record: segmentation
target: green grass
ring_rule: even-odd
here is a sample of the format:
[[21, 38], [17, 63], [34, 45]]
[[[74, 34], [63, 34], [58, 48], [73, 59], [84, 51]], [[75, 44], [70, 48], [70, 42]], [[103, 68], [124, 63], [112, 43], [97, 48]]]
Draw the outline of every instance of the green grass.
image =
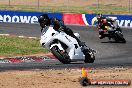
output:
[[[86, 8], [89, 9], [93, 12], [96, 13], [109, 14], [129, 14], [129, 12], [128, 8], [127, 7], [119, 6], [107, 6], [103, 5], [99, 6], [98, 10], [96, 6], [90, 6]], [[132, 10], [130, 10], [131, 12], [130, 13], [132, 13]]]
[[42, 48], [39, 42], [39, 39], [32, 39], [26, 38], [22, 38], [11, 36], [0, 36], [0, 56], [11, 56], [22, 55], [37, 54], [48, 53], [48, 51], [46, 49]]
[[[110, 6], [106, 5], [100, 5], [97, 11], [97, 7], [96, 5], [84, 6], [77, 6], [79, 7], [71, 6], [66, 7], [68, 6], [41, 6], [38, 8], [37, 6], [33, 6], [32, 4], [32, 6], [20, 5], [10, 5], [12, 6], [6, 5], [0, 5], [0, 9], [3, 10], [10, 10], [25, 11], [30, 11], [37, 12], [35, 11], [39, 12], [37, 11], [42, 12], [55, 12], [70, 13], [95, 13], [110, 14], [129, 14], [129, 13], [128, 7], [123, 6], [119, 6], [109, 5]], [[131, 8], [130, 12], [131, 11], [130, 13], [132, 13], [132, 8]]]

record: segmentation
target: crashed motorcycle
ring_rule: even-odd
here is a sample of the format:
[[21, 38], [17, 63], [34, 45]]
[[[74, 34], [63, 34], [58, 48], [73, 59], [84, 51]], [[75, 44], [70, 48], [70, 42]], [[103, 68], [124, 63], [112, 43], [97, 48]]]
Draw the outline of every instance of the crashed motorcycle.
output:
[[[40, 44], [45, 48], [49, 50], [60, 62], [64, 64], [68, 64], [72, 62], [79, 61], [84, 61], [86, 63], [93, 63], [95, 59], [94, 50], [89, 48], [86, 46], [82, 46], [80, 47], [76, 39], [68, 35], [63, 31], [55, 31], [52, 26], [48, 26], [44, 29], [46, 30], [43, 30], [41, 35]], [[78, 33], [74, 33], [75, 36], [79, 38], [80, 38], [80, 35]]]

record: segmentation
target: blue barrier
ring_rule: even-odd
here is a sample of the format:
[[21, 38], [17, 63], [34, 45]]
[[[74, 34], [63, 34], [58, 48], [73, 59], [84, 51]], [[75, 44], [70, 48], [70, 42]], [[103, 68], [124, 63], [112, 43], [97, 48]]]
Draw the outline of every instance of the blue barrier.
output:
[[[132, 16], [130, 15], [102, 15], [108, 17], [109, 17], [116, 20], [118, 22], [119, 26], [130, 27], [132, 27]], [[94, 21], [96, 21], [95, 17], [97, 16], [93, 14], [85, 14], [85, 17], [88, 25], [92, 25], [93, 22], [94, 26], [96, 22]]]
[[39, 12], [30, 12], [16, 11], [7, 11], [1, 10], [0, 13], [0, 22], [13, 22], [17, 23], [15, 22], [24, 23], [37, 23], [38, 19], [38, 16], [45, 13], [45, 14], [49, 14], [47, 15], [52, 18], [53, 17], [55, 17], [59, 19], [62, 19], [63, 14], [61, 13], [53, 13]]
[[[60, 19], [67, 19], [63, 13], [55, 13], [39, 12], [32, 12], [16, 11], [10, 11], [0, 10], [0, 22], [13, 22], [17, 23], [15, 22], [24, 23], [37, 23], [38, 21], [38, 16], [42, 14], [49, 14], [47, 15], [51, 18], [54, 17]], [[119, 26], [130, 27], [132, 27], [132, 16], [130, 15], [105, 15], [103, 16], [107, 16], [114, 19], [118, 21]], [[80, 22], [84, 21], [84, 24], [80, 24], [82, 25], [90, 25], [94, 24], [95, 25], [96, 18], [95, 20], [96, 15], [92, 14], [82, 14], [82, 19], [79, 17], [79, 21], [81, 19], [82, 21]], [[79, 16], [81, 15], [77, 15]], [[76, 18], [75, 20], [77, 20]], [[81, 23], [77, 23], [79, 24]]]
[[109, 17], [113, 19], [114, 19], [118, 22], [119, 26], [130, 27], [132, 27], [132, 16], [130, 15], [104, 15]]

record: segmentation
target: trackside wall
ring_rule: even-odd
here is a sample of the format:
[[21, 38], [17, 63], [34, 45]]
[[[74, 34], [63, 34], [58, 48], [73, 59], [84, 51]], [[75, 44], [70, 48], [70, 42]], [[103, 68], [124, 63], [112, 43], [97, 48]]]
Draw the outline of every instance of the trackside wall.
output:
[[[62, 19], [63, 20], [65, 24], [70, 25], [93, 25], [91, 24], [95, 25], [96, 20], [95, 16], [97, 15], [91, 14], [83, 14], [67, 13], [55, 13], [39, 12], [32, 12], [16, 11], [9, 11], [1, 10], [0, 13], [0, 22], [6, 22], [21, 23], [33, 23], [31, 24], [37, 23], [38, 19], [38, 16], [42, 14], [48, 14], [50, 18], [55, 17], [59, 19]], [[103, 15], [106, 16], [110, 17], [118, 21], [119, 26], [128, 27], [132, 27], [132, 16], [130, 15]]]

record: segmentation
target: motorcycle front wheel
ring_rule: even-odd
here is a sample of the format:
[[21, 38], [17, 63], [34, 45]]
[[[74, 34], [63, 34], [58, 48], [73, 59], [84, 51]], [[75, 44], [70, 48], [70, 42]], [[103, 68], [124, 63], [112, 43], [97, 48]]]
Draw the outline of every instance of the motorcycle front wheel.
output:
[[[93, 63], [95, 59], [94, 53], [91, 51], [87, 49], [85, 52], [84, 50], [85, 58], [84, 62], [87, 63]], [[90, 53], [91, 53], [91, 54], [90, 55]]]
[[51, 48], [51, 51], [54, 56], [62, 63], [64, 64], [68, 64], [72, 61], [71, 60], [67, 52], [63, 52], [56, 46], [55, 46]]
[[126, 43], [126, 41], [122, 34], [118, 31], [114, 34], [116, 35], [116, 39], [114, 39], [118, 42], [121, 41], [122, 43]]

